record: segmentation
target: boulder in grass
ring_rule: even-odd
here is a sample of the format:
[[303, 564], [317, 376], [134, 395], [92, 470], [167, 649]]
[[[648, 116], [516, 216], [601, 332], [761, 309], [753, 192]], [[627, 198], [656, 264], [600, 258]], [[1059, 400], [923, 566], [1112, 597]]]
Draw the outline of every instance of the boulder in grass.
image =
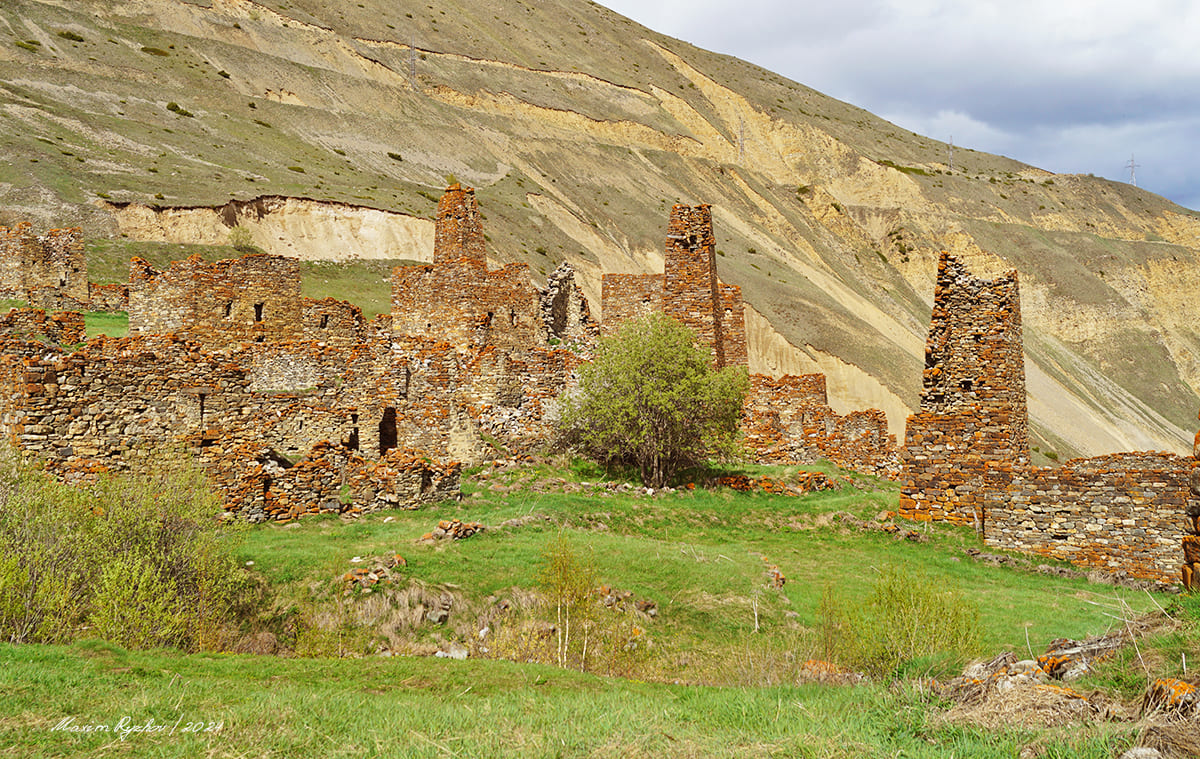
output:
[[1147, 691], [1142, 704], [1143, 712], [1155, 710], [1182, 716], [1189, 716], [1200, 714], [1200, 692], [1194, 684], [1182, 680], [1171, 678], [1156, 679]]

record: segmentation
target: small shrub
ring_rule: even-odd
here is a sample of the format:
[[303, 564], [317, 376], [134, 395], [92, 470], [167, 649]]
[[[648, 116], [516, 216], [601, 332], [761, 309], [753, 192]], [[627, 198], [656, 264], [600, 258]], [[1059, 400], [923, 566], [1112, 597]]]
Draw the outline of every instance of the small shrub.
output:
[[219, 72], [218, 70], [218, 75], [223, 78], [229, 79], [231, 76], [228, 72], [224, 70], [220, 70]]
[[404, 161], [402, 155], [392, 152], [387, 152], [387, 156], [391, 159], [398, 162]]
[[86, 38], [70, 30], [61, 30], [56, 33], [61, 38], [76, 42], [84, 42]]
[[[558, 665], [565, 666], [571, 646], [572, 625], [577, 637], [582, 634], [585, 642], [593, 622], [594, 612], [591, 596], [596, 584], [596, 573], [591, 563], [581, 559], [565, 536], [561, 535], [544, 552], [540, 580], [541, 585], [555, 609], [557, 623], [556, 628], [557, 653]], [[583, 646], [580, 670], [586, 667], [586, 641]]]
[[40, 52], [41, 43], [36, 40], [21, 41], [19, 40], [14, 44], [18, 47], [31, 52]]
[[730, 367], [714, 371], [711, 350], [698, 344], [694, 332], [669, 317], [658, 313], [625, 323], [613, 337], [600, 340], [594, 361], [581, 367], [577, 393], [560, 398], [559, 434], [562, 442], [603, 463], [637, 467], [646, 486], [661, 488], [671, 482], [679, 471], [718, 458], [730, 459], [738, 455], [738, 424], [748, 381], [744, 368]]
[[190, 118], [194, 116], [194, 114], [183, 108], [177, 103], [172, 101], [167, 104], [166, 109], [182, 117], [186, 117]]
[[230, 229], [229, 234], [229, 245], [242, 253], [247, 254], [262, 252], [254, 244], [251, 231], [240, 224]]
[[865, 604], [852, 605], [835, 595], [833, 588], [826, 588], [818, 608], [820, 639], [826, 657], [877, 676], [893, 675], [905, 665], [922, 658], [948, 668], [977, 653], [982, 642], [978, 611], [959, 594], [918, 573], [889, 566], [884, 569], [876, 582], [872, 595]]
[[159, 48], [146, 46], [141, 48], [141, 52], [151, 55], [163, 57], [169, 56], [168, 52]]
[[102, 476], [93, 484], [78, 488], [66, 486], [6, 451], [0, 453], [0, 556], [7, 557], [0, 562], [0, 638], [13, 643], [68, 641], [87, 624], [118, 645], [134, 647], [173, 645], [193, 651], [218, 646], [222, 628], [235, 620], [247, 587], [232, 552], [237, 530], [216, 525], [221, 508], [202, 472], [190, 465], [167, 467], [157, 461], [178, 459], [178, 452], [161, 452], [136, 466], [134, 473]]
[[305, 168], [301, 166], [288, 166], [288, 170], [298, 173], [305, 173]]

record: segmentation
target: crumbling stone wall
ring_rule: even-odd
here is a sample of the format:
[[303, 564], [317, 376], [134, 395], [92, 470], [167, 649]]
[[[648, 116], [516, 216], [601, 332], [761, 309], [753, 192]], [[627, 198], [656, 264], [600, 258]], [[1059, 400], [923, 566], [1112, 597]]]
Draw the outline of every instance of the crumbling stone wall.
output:
[[305, 339], [338, 346], [349, 347], [363, 343], [366, 337], [366, 328], [361, 308], [351, 303], [329, 297], [319, 300], [303, 298], [302, 332]]
[[894, 436], [888, 435], [886, 416], [877, 409], [853, 412], [844, 416], [836, 413], [827, 404], [825, 375], [789, 375], [776, 379], [761, 375], [751, 375], [742, 425], [745, 442], [760, 463], [811, 463], [819, 458], [825, 458], [847, 468], [881, 476], [895, 477], [899, 471], [899, 461]]
[[1123, 453], [1070, 461], [1058, 468], [1031, 467], [1029, 459], [1019, 300], [1016, 272], [988, 281], [973, 278], [959, 261], [943, 252], [940, 262], [924, 370], [921, 411], [908, 419], [902, 457], [904, 482], [898, 512], [903, 517], [974, 525], [990, 546], [1024, 551], [1138, 577], [1169, 581], [1178, 576], [1179, 548], [1189, 501], [1189, 480], [1195, 462], [1163, 453]]
[[599, 335], [599, 326], [592, 317], [587, 300], [576, 280], [574, 268], [568, 262], [562, 262], [548, 277], [546, 287], [541, 296], [541, 314], [551, 345], [570, 345], [586, 351], [594, 344]]
[[87, 273], [82, 238], [82, 231], [78, 228], [50, 230], [41, 236], [34, 235], [30, 224], [22, 223], [13, 228], [0, 227], [0, 297], [26, 300], [32, 307], [50, 310], [80, 310], [86, 308], [89, 299]]
[[49, 315], [42, 309], [21, 309], [13, 308], [6, 314], [0, 316], [0, 335], [10, 336], [30, 340], [47, 341], [59, 345], [73, 345], [84, 342], [85, 337], [85, 326], [83, 316], [77, 312], [62, 311]]
[[128, 302], [130, 333], [156, 334], [185, 331], [209, 348], [245, 342], [285, 341], [302, 338], [303, 332], [299, 261], [293, 258], [257, 254], [229, 260], [206, 262], [197, 255], [159, 272], [139, 257], [131, 261]]
[[1172, 582], [1179, 578], [1180, 546], [1191, 466], [1189, 460], [1167, 453], [1120, 453], [1088, 459], [1072, 460], [1057, 468], [1031, 468], [1015, 473], [1007, 488], [988, 492], [984, 527], [985, 543], [998, 548], [1023, 551], [1081, 565], [1126, 572], [1135, 577]]
[[442, 340], [465, 352], [491, 346], [515, 353], [548, 348], [552, 336], [556, 341], [591, 340], [596, 334], [581, 292], [575, 284], [572, 270], [560, 268], [552, 277], [551, 285], [544, 292], [533, 285], [528, 264], [510, 264], [492, 272], [487, 269], [482, 228], [474, 190], [452, 184], [439, 203], [435, 229], [435, 252], [433, 265], [398, 267], [393, 271], [392, 318], [394, 334]]
[[908, 419], [902, 457], [906, 482], [900, 498], [899, 514], [915, 518], [929, 518], [976, 525], [982, 524], [985, 491], [1005, 488], [1014, 471], [1029, 464], [1023, 354], [1018, 283], [1015, 270], [993, 280], [973, 278], [962, 263], [944, 251], [939, 262], [931, 324], [926, 346], [920, 412]]
[[213, 463], [218, 480], [226, 483], [225, 511], [253, 522], [271, 521], [287, 522], [307, 514], [328, 513], [367, 513], [387, 508], [414, 509], [424, 505], [458, 497], [461, 467], [458, 463], [443, 464], [396, 451], [377, 461], [369, 460], [342, 446], [326, 442], [313, 447], [309, 455], [292, 465], [265, 446], [243, 445]]
[[94, 339], [75, 352], [47, 351], [45, 347], [16, 340], [4, 341], [0, 358], [0, 419], [9, 440], [36, 454], [59, 459], [87, 458], [112, 460], [137, 447], [170, 443], [189, 436], [237, 434], [245, 408], [252, 406], [244, 371], [224, 356], [202, 353], [175, 336], [156, 336], [144, 338]]
[[27, 300], [27, 289], [25, 279], [25, 262], [28, 250], [36, 246], [36, 238], [33, 234], [31, 225], [26, 222], [13, 227], [0, 227], [0, 298], [6, 299]]
[[98, 312], [115, 312], [128, 311], [128, 285], [119, 283], [113, 284], [103, 284], [89, 283], [88, 290], [88, 303], [87, 310]]

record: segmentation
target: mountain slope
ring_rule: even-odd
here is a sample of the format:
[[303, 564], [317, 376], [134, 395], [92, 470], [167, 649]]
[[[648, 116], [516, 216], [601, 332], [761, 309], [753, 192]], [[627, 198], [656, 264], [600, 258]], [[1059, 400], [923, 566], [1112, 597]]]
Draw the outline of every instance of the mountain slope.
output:
[[[435, 199], [450, 177], [477, 187], [496, 261], [526, 261], [543, 274], [565, 258], [582, 270], [595, 308], [602, 272], [659, 270], [667, 211], [673, 202], [713, 204], [722, 279], [741, 286], [748, 305], [754, 369], [827, 372], [835, 407], [883, 407], [895, 432], [917, 400], [937, 252], [954, 249], [983, 271], [1016, 266], [1021, 277], [1034, 446], [1064, 455], [1147, 448], [1187, 451], [1200, 398], [1200, 338], [1185, 307], [1200, 283], [1200, 216], [1136, 188], [1089, 177], [1058, 176], [1000, 157], [959, 149], [951, 172], [946, 146], [749, 64], [658, 35], [594, 3], [565, 0], [418, 3], [404, 0], [329, 3], [307, 0], [116, 1], [11, 0], [0, 11], [0, 223], [29, 218], [47, 225], [83, 224], [91, 234], [219, 242], [232, 222], [242, 223], [269, 250], [311, 257], [425, 257]], [[225, 206], [266, 196], [307, 200]]]

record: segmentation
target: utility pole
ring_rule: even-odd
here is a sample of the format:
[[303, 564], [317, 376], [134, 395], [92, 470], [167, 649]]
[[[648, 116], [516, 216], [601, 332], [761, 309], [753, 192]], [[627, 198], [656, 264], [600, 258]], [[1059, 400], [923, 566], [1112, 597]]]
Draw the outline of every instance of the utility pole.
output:
[[953, 137], [951, 134], [949, 141], [949, 171], [952, 173], [954, 169], [954, 148]]
[[1137, 186], [1136, 181], [1136, 177], [1135, 170], [1141, 166], [1136, 163], [1132, 153], [1131, 157], [1126, 166], [1130, 173], [1130, 184], [1135, 187]]

